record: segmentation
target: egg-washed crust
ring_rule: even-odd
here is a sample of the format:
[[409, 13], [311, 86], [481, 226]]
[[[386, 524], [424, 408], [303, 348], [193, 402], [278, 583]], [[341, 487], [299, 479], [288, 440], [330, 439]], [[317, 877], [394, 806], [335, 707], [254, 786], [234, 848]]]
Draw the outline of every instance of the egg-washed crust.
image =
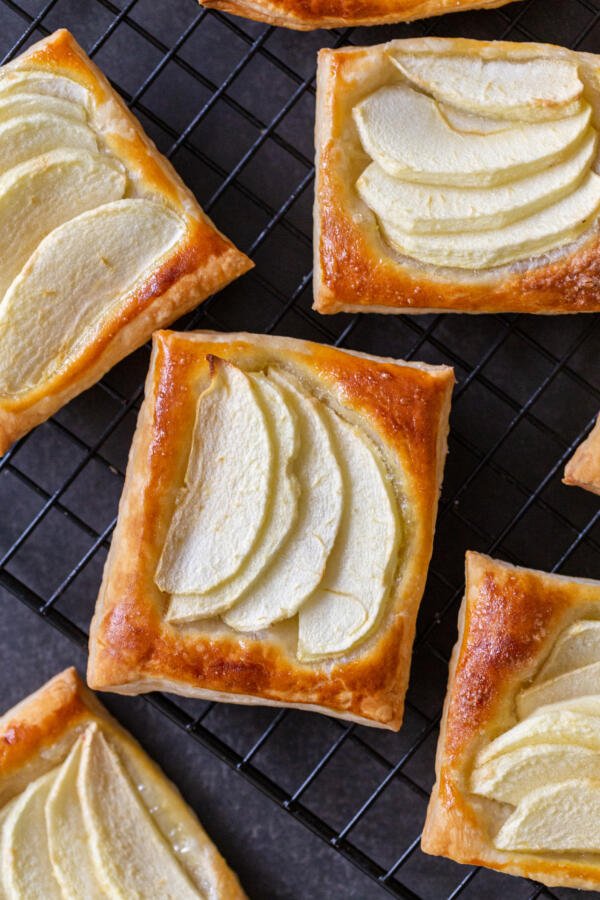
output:
[[356, 103], [386, 83], [396, 83], [402, 78], [386, 55], [395, 49], [466, 54], [476, 56], [522, 59], [540, 51], [561, 58], [575, 58], [585, 63], [589, 78], [598, 69], [600, 57], [543, 44], [479, 41], [463, 39], [423, 38], [393, 41], [373, 47], [320, 50], [317, 76], [316, 177], [314, 224], [314, 309], [327, 314], [343, 311], [422, 313], [449, 312], [489, 313], [507, 311], [552, 314], [600, 311], [600, 232], [595, 228], [569, 253], [525, 270], [516, 265], [478, 274], [446, 269], [437, 274], [432, 266], [421, 266], [395, 254], [380, 234], [375, 216], [356, 194], [355, 181], [370, 160], [363, 151], [351, 113]]
[[177, 790], [129, 733], [121, 727], [83, 683], [72, 666], [54, 677], [33, 694], [27, 697], [0, 718], [0, 807], [23, 790], [29, 783], [64, 761], [78, 736], [93, 722], [98, 723], [104, 733], [118, 741], [135, 760], [138, 768], [160, 782], [161, 797], [187, 832], [194, 835], [203, 852], [206, 866], [207, 900], [242, 900], [246, 897], [237, 879]]
[[563, 482], [568, 485], [578, 486], [600, 495], [600, 415], [593, 429], [587, 438], [583, 441], [565, 467]]
[[365, 3], [360, 0], [255, 0], [251, 2], [244, 0], [199, 0], [203, 6], [251, 19], [297, 30], [305, 31], [324, 28], [373, 25], [409, 21], [456, 12], [462, 12], [474, 9], [489, 9], [504, 5], [512, 0], [369, 0]]
[[[449, 407], [454, 378], [452, 369], [371, 357], [301, 340], [260, 335], [162, 332], [156, 334], [144, 401], [130, 455], [118, 520], [91, 629], [88, 681], [95, 688], [133, 694], [158, 689], [186, 695], [248, 704], [289, 705], [396, 730], [401, 724], [417, 610], [423, 592], [431, 551], [440, 483], [445, 457]], [[261, 369], [271, 364], [281, 365], [301, 379], [310, 391], [366, 429], [380, 447], [393, 478], [401, 483], [406, 502], [403, 557], [388, 605], [376, 633], [351, 652], [326, 663], [300, 663], [296, 657], [296, 635], [285, 622], [256, 636], [240, 635], [223, 625], [209, 630], [202, 622], [184, 629], [163, 620], [167, 597], [155, 586], [154, 575], [186, 469], [199, 393], [209, 382], [208, 355], [230, 360], [246, 369]]]
[[112, 319], [108, 319], [80, 354], [68, 365], [34, 389], [15, 398], [0, 398], [0, 456], [18, 438], [46, 419], [72, 398], [96, 382], [116, 363], [147, 341], [154, 330], [169, 324], [252, 267], [253, 263], [220, 232], [206, 215], [166, 158], [160, 153], [103, 74], [89, 58], [67, 30], [61, 29], [33, 46], [0, 71], [40, 71], [68, 77], [88, 90], [100, 114], [94, 119], [94, 127], [106, 146], [136, 177], [137, 188], [177, 212], [186, 223], [186, 233], [174, 248], [128, 298], [127, 302]]
[[520, 688], [533, 677], [548, 656], [559, 634], [574, 621], [600, 609], [600, 582], [555, 575], [513, 566], [469, 551], [466, 558], [466, 590], [459, 616], [459, 634], [452, 656], [436, 758], [436, 782], [431, 797], [421, 844], [426, 853], [445, 856], [459, 862], [483, 866], [540, 881], [546, 885], [594, 889], [600, 889], [600, 861], [595, 865], [590, 856], [557, 853], [545, 854], [496, 850], [486, 823], [485, 807], [469, 790], [469, 781], [474, 760], [480, 749], [516, 723], [515, 697]]

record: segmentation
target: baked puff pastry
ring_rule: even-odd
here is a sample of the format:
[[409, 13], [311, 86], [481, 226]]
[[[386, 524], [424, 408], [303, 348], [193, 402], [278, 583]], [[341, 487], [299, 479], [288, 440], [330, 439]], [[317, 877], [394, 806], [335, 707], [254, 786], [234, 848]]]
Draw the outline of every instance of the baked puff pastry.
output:
[[45, 898], [161, 897], [176, 900], [243, 900], [245, 895], [235, 877], [180, 794], [136, 742], [106, 711], [71, 668], [58, 675], [0, 718], [0, 888], [3, 897], [27, 900], [34, 897]]
[[119, 360], [145, 342], [156, 328], [168, 324], [251, 267], [252, 262], [216, 229], [170, 165], [144, 133], [142, 127], [69, 32], [61, 29], [0, 69], [0, 452], [98, 379]]
[[355, 0], [284, 0], [209, 0], [199, 0], [203, 6], [258, 21], [266, 22], [274, 25], [304, 31], [317, 29], [353, 26], [364, 26], [407, 21], [473, 9], [494, 8], [504, 5], [512, 0], [370, 0], [363, 2]]
[[548, 574], [517, 567], [474, 553], [466, 554], [466, 592], [459, 616], [459, 637], [453, 653], [436, 761], [437, 781], [431, 797], [422, 842], [424, 852], [537, 880], [549, 886], [600, 889], [600, 582]]
[[442, 311], [480, 313], [508, 311], [551, 314], [600, 310], [600, 184], [598, 146], [600, 83], [598, 57], [544, 44], [476, 41], [461, 39], [426, 38], [394, 41], [379, 46], [320, 51], [317, 90], [314, 308], [323, 313], [346, 311], [425, 313]]
[[95, 688], [133, 694], [160, 689], [188, 696], [249, 704], [289, 705], [395, 730], [400, 727], [416, 618], [429, 563], [444, 458], [453, 375], [452, 369], [378, 358], [299, 340], [260, 335], [157, 332], [145, 396], [133, 443], [116, 527], [91, 628], [88, 681]]
[[563, 482], [568, 485], [578, 486], [600, 495], [600, 416], [592, 431], [577, 449], [565, 468]]

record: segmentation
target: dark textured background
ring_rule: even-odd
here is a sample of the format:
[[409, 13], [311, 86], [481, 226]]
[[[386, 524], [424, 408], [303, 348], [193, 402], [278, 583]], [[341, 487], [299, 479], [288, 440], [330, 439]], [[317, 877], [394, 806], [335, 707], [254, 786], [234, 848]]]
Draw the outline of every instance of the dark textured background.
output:
[[[360, 850], [376, 875], [398, 866], [387, 882], [402, 896], [403, 887], [424, 898], [493, 898], [576, 897], [570, 890], [542, 891], [533, 884], [422, 855], [417, 842], [433, 777], [433, 757], [462, 582], [463, 552], [472, 547], [526, 565], [600, 578], [599, 499], [559, 484], [563, 465], [600, 406], [599, 317], [545, 318], [509, 316], [321, 317], [310, 310], [312, 169], [315, 51], [320, 47], [424, 34], [550, 40], [600, 52], [599, 0], [528, 0], [496, 10], [448, 17], [408, 26], [299, 34], [200, 11], [193, 0], [0, 0], [0, 55], [59, 26], [68, 26], [132, 104], [135, 111], [224, 231], [257, 260], [257, 270], [223, 292], [185, 325], [278, 332], [383, 354], [453, 364], [459, 380], [452, 416], [452, 433], [433, 563], [420, 617], [405, 724], [398, 735], [341, 724], [315, 715], [177, 701], [183, 714], [202, 718], [203, 734], [215, 737], [252, 780], [266, 774], [301, 814], [330, 839], [344, 831], [341, 847]], [[0, 464], [0, 706], [8, 707], [64, 666], [86, 664], [81, 649], [50, 624], [83, 638], [73, 625], [87, 631], [114, 518], [148, 355], [146, 347], [121, 364], [98, 385], [28, 436]], [[252, 900], [382, 898], [386, 892], [143, 699], [108, 697], [106, 702], [177, 783], [239, 875]], [[47, 616], [36, 615], [47, 602]]]

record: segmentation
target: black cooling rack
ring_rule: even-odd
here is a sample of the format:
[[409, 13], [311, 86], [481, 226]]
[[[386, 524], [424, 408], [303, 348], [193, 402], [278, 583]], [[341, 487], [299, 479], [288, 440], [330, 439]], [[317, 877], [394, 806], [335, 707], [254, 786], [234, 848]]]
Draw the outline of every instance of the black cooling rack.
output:
[[[383, 891], [402, 898], [567, 898], [571, 893], [421, 855], [419, 837], [433, 775], [433, 758], [457, 611], [462, 592], [464, 550], [479, 549], [520, 564], [600, 578], [600, 511], [596, 498], [559, 484], [565, 461], [589, 430], [600, 403], [600, 342], [597, 315], [556, 318], [517, 316], [319, 316], [311, 311], [311, 221], [315, 55], [318, 48], [428, 34], [549, 41], [600, 52], [600, 0], [528, 0], [485, 12], [455, 15], [404, 26], [297, 34], [199, 9], [194, 0], [0, 0], [0, 51], [5, 61], [58, 26], [68, 26], [105, 71], [221, 228], [257, 261], [257, 269], [188, 316], [180, 326], [251, 330], [293, 335], [391, 356], [452, 364], [457, 374], [448, 460], [433, 560], [419, 619], [405, 723], [398, 735], [289, 710], [249, 709], [153, 695], [149, 700], [186, 732], [379, 883]], [[103, 381], [13, 447], [0, 464], [0, 585], [83, 648], [112, 528], [148, 359], [147, 346], [116, 367]]]

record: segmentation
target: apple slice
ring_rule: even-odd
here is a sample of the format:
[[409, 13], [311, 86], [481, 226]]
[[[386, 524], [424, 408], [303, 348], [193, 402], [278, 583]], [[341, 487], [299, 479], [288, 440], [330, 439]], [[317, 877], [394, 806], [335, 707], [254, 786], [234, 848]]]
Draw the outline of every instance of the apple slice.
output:
[[29, 784], [13, 803], [2, 825], [1, 852], [2, 882], [8, 898], [43, 898], [47, 900], [61, 900], [63, 895], [54, 877], [52, 863], [50, 858], [44, 813], [45, 803], [59, 770], [54, 769]]
[[0, 99], [12, 95], [31, 94], [31, 93], [68, 100], [86, 108], [90, 106], [91, 99], [88, 90], [70, 78], [41, 71], [4, 69], [0, 75]]
[[43, 379], [68, 366], [105, 322], [108, 315], [115, 315], [126, 303], [139, 280], [180, 240], [185, 227], [177, 215], [158, 203], [141, 200], [118, 200], [83, 213], [52, 231], [39, 245], [0, 302], [0, 394], [14, 396], [34, 387]]
[[262, 571], [271, 561], [290, 531], [297, 514], [298, 486], [297, 481], [291, 470], [292, 462], [297, 452], [299, 443], [294, 418], [279, 387], [271, 383], [263, 373], [253, 373], [248, 376], [258, 395], [265, 413], [273, 448], [273, 473], [270, 503], [266, 516], [266, 520], [253, 550], [246, 558], [234, 576], [227, 581], [201, 594], [176, 594], [172, 596], [166, 617], [170, 622], [181, 623], [216, 615], [226, 611], [252, 586]]
[[387, 221], [381, 220], [382, 231], [389, 242], [400, 253], [437, 266], [471, 269], [484, 269], [533, 258], [560, 246], [568, 244], [583, 234], [600, 212], [600, 177], [591, 171], [578, 188], [560, 200], [525, 218], [502, 228], [454, 234], [412, 234], [402, 231]]
[[509, 130], [514, 127], [514, 121], [507, 119], [500, 119], [490, 118], [474, 114], [457, 108], [439, 101], [438, 108], [443, 117], [453, 129], [462, 132], [478, 134], [491, 133], [495, 133]]
[[574, 669], [556, 677], [522, 690], [517, 697], [517, 710], [520, 718], [524, 718], [532, 713], [539, 707], [587, 695], [599, 695], [600, 702], [600, 662]]
[[583, 777], [539, 788], [526, 795], [515, 811], [504, 823], [494, 840], [497, 849], [525, 851], [544, 851], [597, 852], [600, 845], [600, 780]]
[[349, 424], [327, 407], [323, 407], [336, 447], [336, 454], [342, 470], [344, 498], [340, 528], [322, 580], [312, 596], [299, 609], [298, 656], [300, 660], [314, 660], [348, 651], [368, 636], [382, 613], [393, 576], [400, 533], [399, 513], [390, 478], [375, 446], [363, 431]]
[[298, 380], [282, 369], [270, 368], [268, 377], [280, 387], [294, 413], [301, 438], [301, 451], [297, 463], [297, 475], [300, 488], [298, 516], [288, 538], [275, 559], [256, 581], [249, 592], [223, 617], [226, 624], [239, 631], [258, 631], [294, 615], [320, 582], [340, 524], [342, 508], [342, 478], [329, 431], [319, 401], [306, 392]]
[[0, 92], [0, 122], [16, 117], [34, 114], [43, 114], [56, 116], [64, 119], [85, 122], [87, 115], [86, 110], [80, 103], [56, 97], [33, 93], [11, 94], [4, 96]]
[[475, 793], [501, 802], [517, 805], [527, 793], [540, 787], [578, 777], [594, 777], [600, 775], [600, 753], [584, 747], [548, 743], [522, 747], [503, 754], [474, 769], [471, 778], [471, 790]]
[[85, 211], [122, 197], [126, 187], [126, 175], [121, 166], [108, 157], [86, 151], [61, 148], [12, 168], [0, 178], [0, 257], [2, 264], [0, 271], [0, 300], [41, 241], [54, 229]]
[[578, 66], [575, 60], [538, 57], [527, 59], [486, 59], [473, 55], [444, 55], [437, 53], [406, 53], [392, 50], [389, 54], [390, 59], [406, 78], [438, 99], [468, 111], [507, 118], [529, 121], [562, 117], [572, 112], [583, 92], [583, 85], [578, 72]]
[[171, 594], [200, 593], [213, 589], [235, 575], [256, 544], [266, 521], [273, 487], [274, 449], [266, 412], [255, 382], [233, 364], [215, 359], [212, 383], [199, 399], [196, 421], [182, 498], [175, 509], [155, 578], [159, 589]]
[[589, 715], [575, 710], [571, 711], [565, 703], [559, 708], [551, 708], [542, 710], [517, 724], [484, 747], [477, 757], [476, 766], [481, 766], [494, 758], [522, 747], [550, 743], [585, 747], [594, 751], [600, 751], [600, 715]]
[[81, 760], [83, 742], [80, 736], [73, 745], [68, 756], [60, 768], [48, 796], [45, 807], [45, 819], [49, 850], [54, 876], [65, 898], [72, 900], [83, 898], [91, 900], [102, 900], [107, 896], [97, 878], [86, 835], [86, 829], [83, 815], [77, 792], [77, 778]]
[[425, 234], [474, 231], [503, 227], [531, 215], [571, 193], [581, 182], [590, 167], [596, 152], [597, 135], [591, 130], [573, 155], [543, 171], [504, 185], [478, 189], [470, 188], [430, 186], [406, 181], [390, 176], [376, 163], [371, 163], [364, 171], [357, 182], [358, 193], [369, 208], [386, 223], [405, 232]]
[[85, 124], [46, 113], [39, 113], [14, 117], [0, 123], [0, 171], [5, 172], [12, 167], [45, 153], [64, 147], [76, 148], [93, 152], [98, 150], [96, 137], [91, 129]]
[[567, 118], [530, 124], [515, 123], [513, 128], [502, 132], [482, 134], [465, 133], [455, 130], [441, 114], [435, 101], [404, 84], [382, 87], [353, 108], [353, 115], [364, 150], [390, 175], [412, 181], [434, 184], [475, 187], [505, 183], [538, 171], [565, 158], [583, 139], [590, 125], [591, 108], [586, 102], [580, 112]]
[[84, 734], [80, 764], [77, 779], [77, 791], [94, 866], [98, 880], [108, 895], [123, 898], [145, 898], [160, 897], [166, 900], [198, 900], [198, 893], [136, 791], [118, 757], [95, 725], [91, 725]]
[[561, 634], [547, 660], [536, 677], [536, 683], [565, 674], [569, 670], [588, 665], [595, 662], [600, 662], [600, 620], [580, 620], [569, 627]]

